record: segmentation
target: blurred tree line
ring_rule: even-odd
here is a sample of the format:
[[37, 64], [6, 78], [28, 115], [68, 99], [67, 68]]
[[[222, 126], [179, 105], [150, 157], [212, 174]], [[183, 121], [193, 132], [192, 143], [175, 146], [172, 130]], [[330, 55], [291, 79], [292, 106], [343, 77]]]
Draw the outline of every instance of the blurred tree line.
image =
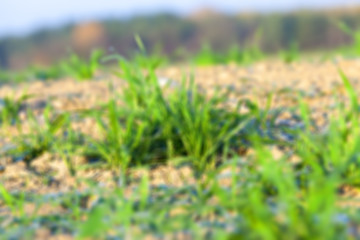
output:
[[181, 58], [184, 52], [192, 53], [198, 51], [204, 43], [210, 44], [214, 50], [219, 52], [228, 50], [230, 46], [236, 45], [241, 48], [258, 47], [265, 52], [272, 53], [288, 47], [296, 41], [301, 50], [329, 49], [351, 43], [352, 39], [340, 30], [336, 23], [343, 22], [353, 29], [360, 27], [360, 8], [351, 9], [318, 11], [301, 11], [288, 13], [254, 14], [225, 15], [206, 9], [197, 12], [186, 17], [181, 17], [169, 14], [162, 14], [150, 16], [140, 16], [129, 19], [110, 19], [101, 21], [78, 24], [70, 24], [60, 29], [45, 29], [25, 37], [18, 38], [12, 37], [0, 39], [0, 68], [19, 69], [31, 64], [48, 65], [67, 55], [70, 50], [86, 57], [93, 48], [101, 48], [127, 56], [131, 54], [136, 48], [136, 44], [134, 40], [134, 34], [139, 34], [148, 50], [160, 52], [176, 58]]

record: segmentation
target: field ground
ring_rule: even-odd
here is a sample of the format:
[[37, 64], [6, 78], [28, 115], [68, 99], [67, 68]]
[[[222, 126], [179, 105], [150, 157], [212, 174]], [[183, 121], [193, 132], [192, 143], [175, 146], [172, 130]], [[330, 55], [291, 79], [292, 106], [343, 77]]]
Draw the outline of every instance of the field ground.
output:
[[[271, 175], [291, 173], [294, 181], [296, 172], [292, 166], [306, 162], [305, 158], [315, 159], [312, 153], [298, 152], [296, 145], [285, 146], [283, 142], [291, 142], [294, 137], [287, 132], [280, 130], [276, 133], [277, 138], [263, 148], [255, 146], [235, 147], [236, 155], [232, 154], [227, 163], [222, 164], [215, 170], [210, 168], [200, 175], [188, 164], [178, 164], [177, 159], [163, 163], [140, 164], [126, 169], [126, 183], [123, 182], [119, 168], [101, 164], [101, 162], [77, 153], [71, 155], [71, 168], [62, 155], [52, 149], [46, 149], [28, 162], [23, 159], [18, 160], [5, 152], [17, 147], [16, 137], [32, 133], [33, 125], [28, 118], [30, 110], [40, 124], [47, 124], [42, 114], [49, 107], [53, 114], [72, 113], [72, 130], [95, 139], [102, 139], [95, 117], [88, 115], [81, 117], [76, 115], [91, 109], [99, 109], [113, 98], [114, 93], [122, 94], [128, 83], [113, 75], [100, 73], [92, 81], [76, 81], [70, 78], [54, 81], [22, 83], [13, 86], [5, 85], [0, 88], [0, 99], [7, 97], [19, 98], [24, 94], [30, 94], [30, 98], [22, 103], [18, 113], [21, 124], [3, 124], [1, 128], [0, 149], [0, 179], [2, 187], [0, 202], [0, 239], [67, 239], [93, 237], [104, 239], [198, 239], [205, 238], [222, 239], [306, 239], [337, 239], [341, 238], [360, 239], [359, 220], [360, 195], [357, 168], [350, 171], [352, 177], [346, 178], [343, 173], [309, 174], [320, 181], [294, 187], [290, 177]], [[217, 87], [222, 92], [228, 91], [226, 100], [221, 104], [224, 109], [234, 109], [239, 100], [247, 99], [257, 104], [260, 109], [281, 110], [274, 120], [274, 126], [281, 128], [296, 128], [305, 123], [299, 106], [300, 102], [310, 107], [310, 118], [314, 120], [313, 131], [320, 134], [328, 131], [330, 121], [342, 115], [338, 102], [344, 102], [344, 108], [352, 104], [347, 97], [349, 92], [338, 70], [344, 72], [358, 95], [360, 91], [360, 59], [338, 59], [331, 61], [299, 61], [289, 64], [274, 60], [266, 60], [249, 66], [227, 65], [208, 66], [192, 68], [180, 65], [161, 68], [156, 71], [158, 83], [164, 90], [165, 96], [180, 87], [182, 76], [192, 74], [199, 91], [211, 99]], [[260, 177], [250, 171], [266, 168], [271, 170]], [[255, 185], [272, 186], [261, 191], [245, 183], [247, 181]], [[260, 155], [270, 158], [255, 167]], [[241, 107], [238, 112], [245, 114], [249, 113], [249, 107]], [[317, 168], [309, 163], [308, 167], [302, 166], [303, 171], [308, 170]], [[329, 150], [323, 145], [325, 159]], [[333, 228], [326, 233], [327, 223]], [[329, 199], [319, 195], [329, 193]], [[284, 195], [282, 187], [290, 192]], [[305, 213], [295, 217], [297, 211]], [[234, 195], [238, 203], [232, 203]], [[328, 190], [324, 181], [329, 181]], [[120, 109], [125, 102], [119, 102]], [[323, 144], [329, 144], [327, 137]]]

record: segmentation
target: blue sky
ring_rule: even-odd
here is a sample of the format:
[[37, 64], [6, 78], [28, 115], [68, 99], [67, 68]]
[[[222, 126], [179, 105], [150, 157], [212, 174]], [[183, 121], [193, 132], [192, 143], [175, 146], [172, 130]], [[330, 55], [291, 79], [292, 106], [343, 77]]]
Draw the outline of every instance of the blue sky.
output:
[[172, 12], [180, 14], [185, 14], [204, 6], [213, 8], [227, 12], [239, 12], [248, 10], [255, 11], [282, 11], [293, 10], [299, 8], [319, 8], [323, 7], [352, 5], [356, 4], [360, 5], [360, 0], [251, 0], [182, 0], [147, 0], [103, 0], [99, 1], [83, 0], [1, 0], [0, 13], [0, 36], [11, 34], [25, 34], [42, 27], [49, 27], [58, 26], [73, 21], [83, 21], [101, 18], [112, 17], [128, 17], [137, 14], [164, 12]]

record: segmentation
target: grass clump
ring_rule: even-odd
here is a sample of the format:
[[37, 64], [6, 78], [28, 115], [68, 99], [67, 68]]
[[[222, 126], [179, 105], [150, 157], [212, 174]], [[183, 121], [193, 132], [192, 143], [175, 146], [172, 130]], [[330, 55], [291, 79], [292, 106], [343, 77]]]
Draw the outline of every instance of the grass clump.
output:
[[350, 53], [350, 55], [360, 56], [360, 30], [354, 30], [345, 23], [343, 22], [339, 22], [337, 25], [342, 31], [351, 37], [352, 37], [353, 41], [353, 43], [349, 50], [346, 51]]
[[321, 134], [315, 134], [308, 131], [305, 133], [299, 134], [300, 138], [298, 149], [300, 155], [304, 160], [304, 164], [315, 168], [315, 167], [325, 175], [336, 175], [338, 178], [340, 183], [356, 187], [360, 187], [360, 173], [359, 169], [360, 165], [360, 159], [358, 154], [360, 141], [359, 106], [356, 94], [348, 79], [344, 73], [340, 70], [340, 74], [343, 80], [344, 85], [348, 93], [350, 106], [346, 107], [343, 102], [338, 104], [337, 109], [339, 116], [332, 119], [327, 127], [327, 130]]
[[30, 67], [29, 71], [31, 72], [34, 78], [34, 79], [41, 80], [50, 80], [58, 79], [64, 76], [63, 70], [59, 66], [58, 64], [53, 64], [53, 65], [46, 67], [42, 67], [38, 66]]
[[292, 42], [289, 47], [285, 50], [280, 53], [280, 54], [282, 58], [285, 63], [291, 63], [298, 60], [300, 57], [299, 47], [297, 43], [296, 42]]
[[196, 65], [203, 66], [218, 64], [223, 62], [223, 61], [222, 57], [215, 53], [209, 44], [203, 44], [201, 49], [200, 50], [194, 58], [194, 61]]
[[46, 107], [42, 116], [43, 120], [39, 122], [35, 117], [31, 111], [28, 111], [28, 116], [31, 122], [31, 127], [30, 132], [15, 137], [14, 139], [15, 147], [8, 151], [6, 154], [12, 157], [14, 161], [23, 161], [29, 166], [32, 160], [46, 152], [54, 151], [56, 144], [59, 140], [61, 138], [61, 134], [65, 128], [64, 127], [68, 122], [68, 114], [59, 114], [56, 116], [52, 116], [50, 107]]
[[96, 49], [92, 51], [88, 60], [84, 60], [74, 53], [70, 54], [67, 58], [61, 60], [49, 66], [31, 66], [21, 71], [16, 72], [12, 71], [6, 71], [0, 69], [0, 83], [17, 83], [35, 80], [51, 80], [58, 79], [64, 77], [71, 77], [80, 81], [85, 80], [89, 80], [93, 78], [98, 70], [101, 68], [101, 60], [104, 55], [104, 50]]
[[88, 61], [82, 60], [79, 56], [74, 53], [71, 54], [68, 59], [64, 60], [60, 62], [60, 67], [63, 71], [66, 76], [70, 76], [73, 77], [78, 80], [88, 80], [93, 78], [97, 70], [98, 71], [100, 67], [100, 59], [104, 56], [104, 52], [101, 50], [97, 49], [97, 50], [92, 51]]
[[260, 49], [256, 47], [251, 47], [240, 49], [238, 45], [231, 46], [225, 54], [220, 54], [214, 51], [212, 47], [208, 44], [204, 44], [199, 52], [195, 55], [194, 59], [194, 63], [199, 66], [207, 66], [219, 64], [226, 64], [233, 63], [241, 65], [248, 65], [260, 60], [264, 58], [264, 53], [262, 53]]
[[236, 45], [235, 45], [230, 48], [229, 49], [227, 54], [225, 58], [227, 63], [233, 63], [243, 65], [249, 65], [254, 63], [264, 58], [264, 54], [259, 48], [255, 47], [250, 47], [242, 49], [241, 49]]
[[[209, 97], [198, 89], [193, 80], [184, 78], [182, 84], [175, 89], [161, 89], [153, 65], [149, 64], [145, 70], [137, 65], [120, 58], [121, 73], [120, 77], [126, 81], [127, 86], [119, 97], [115, 98], [108, 103], [105, 113], [94, 112], [105, 142], [93, 142], [94, 150], [104, 159], [113, 165], [138, 165], [169, 161], [173, 159], [187, 159], [198, 169], [204, 169], [209, 166], [214, 166], [221, 155], [232, 155], [239, 147], [245, 147], [244, 143], [247, 135], [256, 125], [250, 123], [255, 117], [251, 110], [246, 114], [239, 114], [239, 107], [249, 107], [248, 102], [240, 102], [235, 109], [225, 108], [229, 92], [215, 94]], [[120, 107], [115, 102], [121, 102]]]
[[32, 97], [32, 95], [24, 94], [17, 99], [8, 96], [1, 99], [0, 100], [0, 113], [1, 119], [0, 123], [4, 125], [13, 125], [17, 123], [19, 123], [19, 115], [20, 111], [25, 107], [24, 102], [28, 99]]

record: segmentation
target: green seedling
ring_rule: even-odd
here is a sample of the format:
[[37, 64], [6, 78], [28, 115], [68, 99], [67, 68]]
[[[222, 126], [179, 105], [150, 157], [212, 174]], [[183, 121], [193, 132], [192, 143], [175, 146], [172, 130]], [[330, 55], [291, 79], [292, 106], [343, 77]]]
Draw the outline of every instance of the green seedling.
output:
[[134, 63], [139, 64], [140, 67], [146, 69], [150, 68], [155, 69], [161, 66], [168, 61], [166, 59], [165, 57], [160, 55], [161, 54], [149, 54], [145, 47], [145, 46], [139, 35], [135, 35], [134, 38], [139, 49], [133, 56], [131, 61]]
[[289, 47], [285, 50], [280, 53], [280, 54], [282, 58], [285, 63], [291, 63], [298, 60], [300, 56], [299, 47], [297, 43], [296, 42], [292, 42]]
[[225, 64], [234, 63], [242, 65], [248, 65], [253, 63], [262, 59], [264, 55], [259, 48], [252, 47], [241, 49], [236, 45], [234, 45], [228, 49], [227, 54], [221, 54], [217, 53], [213, 50], [209, 44], [204, 44], [199, 53], [194, 57], [194, 61], [196, 65], [201, 66], [206, 66], [220, 64]]
[[308, 131], [305, 135], [301, 133], [301, 139], [299, 143], [299, 147], [301, 155], [306, 161], [308, 164], [316, 162], [320, 170], [325, 174], [330, 174], [337, 173], [341, 178], [344, 183], [356, 186], [359, 186], [360, 182], [360, 178], [358, 149], [360, 141], [359, 134], [360, 134], [359, 121], [359, 108], [357, 96], [346, 75], [341, 70], [340, 73], [341, 76], [349, 97], [350, 104], [347, 108], [341, 104], [338, 105], [339, 116], [331, 121], [326, 132], [322, 134], [315, 134]]
[[41, 67], [35, 66], [29, 69], [31, 70], [28, 71], [31, 71], [35, 79], [40, 80], [51, 80], [58, 79], [64, 76], [64, 74], [63, 70], [59, 64], [54, 64], [48, 67]]
[[74, 176], [76, 175], [77, 169], [80, 166], [75, 166], [73, 162], [73, 158], [76, 156], [86, 155], [87, 150], [87, 143], [84, 135], [77, 132], [72, 129], [71, 124], [66, 123], [64, 126], [63, 136], [61, 140], [62, 141], [55, 141], [53, 144], [53, 151], [61, 157], [65, 162], [71, 175]]
[[35, 117], [31, 111], [28, 111], [28, 117], [30, 118], [32, 125], [31, 132], [27, 134], [19, 136], [14, 138], [15, 148], [6, 153], [11, 156], [15, 160], [21, 160], [25, 161], [27, 165], [35, 158], [48, 151], [53, 151], [56, 142], [60, 139], [63, 128], [68, 121], [68, 114], [60, 114], [56, 116], [51, 116], [49, 105], [44, 111], [43, 115], [44, 123], [42, 124], [38, 123]]
[[195, 55], [194, 60], [195, 64], [201, 66], [205, 66], [217, 64], [224, 62], [222, 58], [217, 54], [214, 51], [209, 44], [203, 44], [201, 49], [197, 55]]
[[226, 62], [224, 63], [233, 63], [243, 65], [248, 65], [253, 63], [259, 60], [263, 57], [262, 56], [261, 52], [257, 49], [256, 48], [252, 48], [240, 49], [237, 45], [233, 45], [228, 51], [226, 58], [225, 56]]
[[[120, 142], [118, 149], [125, 148], [130, 158], [147, 161], [153, 161], [157, 159], [163, 159], [167, 156], [171, 158], [183, 156], [193, 160], [194, 165], [200, 168], [204, 168], [209, 160], [214, 164], [218, 154], [225, 145], [232, 143], [232, 148], [236, 143], [235, 139], [240, 139], [239, 135], [242, 129], [246, 127], [246, 120], [251, 117], [252, 113], [248, 115], [241, 115], [237, 113], [237, 109], [233, 110], [220, 109], [220, 106], [226, 102], [227, 93], [216, 95], [208, 100], [203, 93], [199, 92], [194, 82], [183, 81], [182, 85], [176, 90], [165, 96], [160, 88], [154, 70], [150, 67], [144, 75], [142, 70], [135, 65], [128, 63], [125, 59], [120, 59], [122, 73], [121, 77], [127, 81], [129, 87], [122, 93], [124, 105], [121, 110], [117, 110], [114, 101], [109, 106], [109, 116], [113, 117], [107, 121], [111, 124], [105, 139], [117, 139], [104, 144], [104, 147], [111, 145], [111, 142]], [[116, 158], [108, 156], [108, 159], [120, 159], [120, 155]], [[136, 136], [137, 141], [131, 140], [132, 136]], [[120, 136], [111, 137], [118, 132]], [[126, 142], [133, 143], [130, 148]], [[105, 126], [102, 122], [99, 126]], [[120, 124], [122, 118], [123, 124]]]
[[0, 107], [1, 123], [5, 125], [12, 125], [18, 123], [19, 123], [19, 113], [22, 109], [24, 106], [25, 101], [29, 99], [34, 96], [27, 94], [23, 94], [22, 96], [17, 99], [9, 97], [6, 97], [2, 99], [0, 99]]
[[21, 217], [25, 217], [24, 208], [25, 199], [25, 195], [24, 193], [20, 193], [17, 197], [13, 196], [4, 186], [0, 184], [0, 192], [1, 200], [4, 201], [5, 205], [10, 208], [13, 214], [19, 216], [21, 219]]
[[348, 35], [353, 38], [353, 44], [351, 47], [351, 54], [354, 54], [358, 56], [360, 55], [360, 29], [356, 30], [354, 30], [345, 23], [343, 22], [338, 22], [337, 25], [342, 31]]
[[65, 74], [73, 77], [78, 80], [87, 80], [92, 79], [97, 71], [99, 70], [100, 66], [100, 61], [104, 54], [102, 50], [94, 50], [91, 54], [91, 55], [88, 61], [82, 60], [79, 56], [74, 53], [70, 55], [70, 56], [67, 60], [63, 60], [60, 64]]

